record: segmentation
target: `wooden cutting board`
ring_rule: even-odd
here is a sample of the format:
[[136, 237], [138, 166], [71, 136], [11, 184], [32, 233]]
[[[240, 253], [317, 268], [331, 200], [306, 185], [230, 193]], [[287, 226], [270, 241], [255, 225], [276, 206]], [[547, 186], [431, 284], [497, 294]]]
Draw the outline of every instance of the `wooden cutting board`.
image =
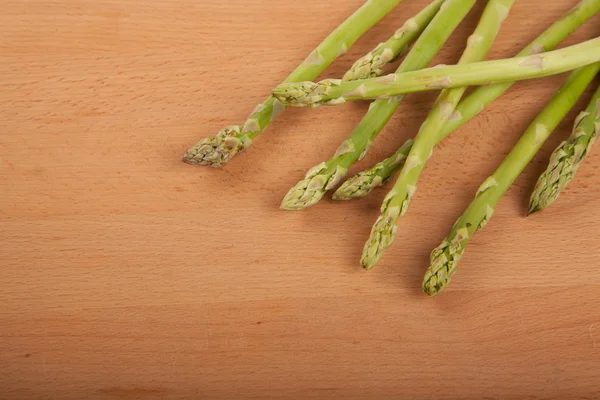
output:
[[[362, 4], [362, 0], [261, 1], [257, 0], [4, 0], [0, 17], [0, 377], [0, 399], [272, 399], [593, 398], [600, 396], [600, 156], [593, 154], [573, 184], [550, 210], [525, 219], [528, 196], [552, 149], [567, 136], [578, 109], [573, 111], [501, 202], [489, 226], [474, 238], [447, 293], [434, 299], [421, 295], [420, 285], [430, 251], [444, 238], [483, 180], [494, 170], [566, 75], [521, 83], [440, 146], [423, 176], [409, 212], [402, 220], [396, 242], [377, 268], [367, 273], [358, 266], [359, 256], [387, 188], [359, 201], [339, 203], [327, 200], [303, 212], [283, 212], [277, 207], [284, 194], [310, 167], [328, 158], [366, 111], [365, 102], [312, 110], [290, 109], [256, 141], [254, 147], [220, 170], [186, 165], [179, 160], [185, 149], [225, 125], [239, 123], [329, 32]], [[489, 58], [510, 57], [575, 4], [576, 0], [518, 0]], [[355, 172], [386, 156], [417, 131], [436, 94], [409, 95], [366, 158], [350, 172]], [[355, 58], [372, 48], [426, 4], [426, 0], [406, 0], [323, 75], [338, 78]], [[455, 63], [485, 4], [481, 0], [441, 52], [435, 63]], [[598, 34], [599, 15], [564, 42], [574, 44]], [[577, 108], [582, 109], [591, 94], [590, 90]]]

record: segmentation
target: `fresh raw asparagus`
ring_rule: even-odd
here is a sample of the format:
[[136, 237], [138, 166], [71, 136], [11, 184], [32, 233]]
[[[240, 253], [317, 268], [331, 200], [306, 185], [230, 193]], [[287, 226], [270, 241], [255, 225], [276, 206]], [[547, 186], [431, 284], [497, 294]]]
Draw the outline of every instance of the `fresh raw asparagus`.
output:
[[356, 61], [341, 80], [348, 81], [377, 77], [383, 74], [383, 67], [389, 63], [394, 61], [406, 54], [410, 46], [421, 34], [437, 13], [445, 0], [435, 0], [428, 6], [415, 16], [407, 20], [402, 27], [397, 30], [392, 37], [385, 42], [380, 44], [370, 52]]
[[[517, 57], [535, 54], [553, 49], [571, 33], [581, 26], [593, 16], [600, 11], [600, 0], [583, 0], [560, 19], [553, 24], [537, 38], [519, 53]], [[381, 162], [349, 179], [334, 194], [334, 199], [341, 200], [346, 200], [365, 196], [376, 187], [381, 185], [385, 182], [403, 166], [403, 162], [397, 162], [408, 155], [409, 148], [403, 146], [396, 153]], [[458, 107], [444, 127], [438, 142], [442, 140], [465, 123], [482, 111], [493, 101], [499, 97], [511, 87], [514, 82], [510, 82], [487, 86], [479, 87], [459, 103]]]
[[[377, 134], [381, 131], [401, 102], [402, 98], [376, 101], [372, 103], [367, 113], [352, 133], [339, 147], [332, 158], [310, 169], [303, 180], [290, 189], [282, 201], [281, 208], [289, 210], [299, 210], [315, 204], [323, 197], [324, 193], [337, 185], [345, 175], [348, 167], [363, 157]], [[474, 4], [476, 0], [447, 0], [416, 42], [403, 61], [398, 69], [399, 72], [416, 70], [424, 67], [429, 63]]]
[[575, 176], [579, 168], [588, 154], [600, 133], [600, 88], [598, 88], [586, 110], [577, 117], [571, 136], [557, 147], [551, 156], [548, 168], [540, 177], [531, 196], [529, 214], [542, 210], [550, 206], [559, 196], [561, 191], [568, 186]]
[[[386, 197], [381, 207], [381, 214], [372, 228], [369, 239], [365, 244], [360, 264], [366, 269], [370, 269], [377, 264], [385, 251], [393, 242], [397, 229], [398, 218], [406, 212], [416, 189], [419, 176], [432, 153], [444, 124], [449, 119], [467, 88], [460, 87], [442, 91], [428, 116], [422, 124], [404, 164], [399, 177], [393, 188]], [[485, 58], [513, 4], [514, 0], [490, 0], [475, 31], [468, 40], [466, 48], [457, 65], [462, 65], [479, 61]]]
[[449, 283], [469, 241], [477, 230], [482, 229], [489, 221], [499, 200], [527, 165], [563, 118], [574, 105], [600, 69], [600, 63], [595, 63], [574, 71], [550, 101], [544, 109], [533, 121], [513, 149], [500, 165], [493, 175], [486, 179], [477, 192], [476, 196], [462, 216], [458, 219], [447, 238], [431, 253], [430, 266], [425, 275], [422, 288], [425, 293], [432, 296], [441, 292]]
[[[367, 0], [360, 8], [339, 26], [324, 40], [310, 54], [287, 78], [284, 82], [292, 82], [316, 79], [337, 57], [343, 54], [353, 45], [355, 41], [399, 4], [403, 0]], [[214, 167], [220, 167], [224, 165], [236, 154], [246, 149], [252, 144], [252, 140], [262, 132], [285, 108], [278, 100], [271, 96], [257, 106], [243, 125], [226, 127], [216, 135], [204, 139], [188, 150], [183, 157], [183, 161], [190, 164], [207, 165]]]
[[274, 89], [273, 93], [276, 98], [285, 104], [299, 107], [340, 104], [349, 100], [384, 99], [409, 93], [467, 86], [478, 86], [501, 82], [507, 82], [544, 77], [568, 71], [600, 61], [600, 37], [559, 50], [529, 56], [467, 64], [427, 68], [419, 71], [391, 74], [380, 77], [348, 82], [332, 79], [324, 80], [318, 83], [309, 82], [289, 83], [283, 84]]

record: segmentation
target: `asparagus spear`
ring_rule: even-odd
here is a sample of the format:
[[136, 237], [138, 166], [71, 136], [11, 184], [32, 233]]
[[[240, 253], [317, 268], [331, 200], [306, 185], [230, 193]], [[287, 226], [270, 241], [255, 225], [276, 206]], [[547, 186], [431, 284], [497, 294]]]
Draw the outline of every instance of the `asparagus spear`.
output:
[[541, 175], [531, 196], [529, 214], [545, 209], [559, 197], [561, 190], [568, 186], [591, 149], [600, 132], [600, 88], [599, 86], [586, 110], [581, 113], [576, 120], [571, 136], [556, 148], [550, 159], [549, 165], [545, 172]]
[[445, 0], [435, 0], [414, 17], [407, 20], [402, 27], [397, 30], [392, 37], [385, 42], [380, 44], [370, 52], [356, 61], [343, 77], [342, 80], [347, 81], [376, 77], [383, 74], [383, 67], [387, 64], [394, 61], [402, 56], [407, 52], [409, 47], [421, 34], [437, 13]]
[[541, 113], [532, 122], [516, 145], [494, 173], [480, 186], [475, 198], [460, 218], [456, 222], [449, 235], [431, 254], [430, 265], [425, 275], [422, 288], [425, 293], [432, 296], [441, 292], [449, 283], [469, 241], [475, 232], [485, 226], [491, 217], [499, 200], [534, 156], [556, 127], [573, 106], [600, 69], [600, 63], [596, 63], [574, 71], [550, 101]]
[[[323, 196], [326, 191], [334, 187], [345, 175], [348, 167], [361, 158], [367, 151], [376, 135], [381, 131], [401, 102], [402, 97], [394, 99], [379, 100], [372, 103], [367, 113], [351, 134], [339, 147], [332, 158], [310, 169], [303, 180], [289, 190], [282, 202], [281, 208], [289, 210], [297, 210], [305, 208], [318, 202]], [[424, 31], [399, 67], [398, 72], [415, 70], [425, 67], [435, 55], [474, 4], [476, 0], [447, 0], [444, 5]]]
[[[367, 0], [361, 7], [340, 25], [312, 51], [306, 59], [286, 78], [285, 82], [291, 82], [316, 79], [337, 57], [343, 54], [353, 45], [355, 41], [399, 4], [403, 0]], [[257, 136], [286, 108], [271, 95], [262, 103], [257, 106], [243, 125], [226, 127], [215, 136], [208, 137], [202, 140], [188, 150], [183, 157], [183, 161], [189, 164], [202, 165], [208, 165], [214, 167], [220, 167], [224, 165], [236, 154], [246, 149], [252, 144], [252, 140]]]
[[[522, 56], [531, 55], [553, 49], [571, 33], [600, 11], [600, 0], [583, 0], [560, 19], [552, 25], [516, 56]], [[367, 170], [356, 175], [343, 184], [333, 196], [338, 200], [347, 200], [353, 198], [366, 196], [371, 190], [387, 181], [397, 171], [403, 166], [403, 162], [395, 162], [408, 155], [407, 147], [403, 146], [395, 154]], [[477, 88], [468, 96], [460, 102], [456, 110], [446, 124], [438, 142], [447, 136], [479, 113], [511, 87], [514, 82], [486, 86]], [[358, 185], [362, 190], [352, 190]]]
[[409, 93], [467, 86], [477, 86], [500, 82], [510, 82], [520, 80], [538, 78], [561, 73], [600, 61], [600, 37], [559, 50], [529, 56], [459, 65], [436, 67], [411, 72], [390, 74], [380, 77], [348, 82], [332, 79], [324, 80], [318, 83], [309, 82], [289, 83], [283, 84], [274, 89], [273, 95], [285, 104], [299, 107], [340, 104], [350, 100], [375, 99], [383, 99]]
[[[423, 123], [408, 155], [399, 177], [393, 188], [386, 197], [381, 208], [381, 215], [373, 226], [369, 239], [365, 244], [361, 260], [361, 265], [368, 270], [377, 264], [385, 251], [393, 242], [397, 228], [397, 222], [400, 216], [406, 212], [416, 189], [418, 179], [437, 142], [440, 132], [466, 90], [466, 86], [442, 91], [428, 116]], [[466, 64], [482, 60], [486, 56], [513, 4], [514, 0], [490, 0], [475, 31], [470, 37], [465, 50], [457, 65]]]

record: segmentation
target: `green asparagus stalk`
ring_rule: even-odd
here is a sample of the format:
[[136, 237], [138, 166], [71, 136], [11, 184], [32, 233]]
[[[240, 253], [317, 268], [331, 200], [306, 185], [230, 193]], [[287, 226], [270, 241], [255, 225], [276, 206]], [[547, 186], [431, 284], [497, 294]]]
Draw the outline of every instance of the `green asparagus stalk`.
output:
[[[406, 212], [416, 189], [418, 179], [437, 142], [440, 132], [452, 114], [467, 88], [460, 87], [442, 91], [428, 116], [424, 121], [408, 155], [399, 177], [393, 188], [386, 197], [381, 208], [381, 214], [372, 228], [369, 240], [366, 242], [361, 259], [361, 265], [366, 269], [370, 269], [377, 264], [385, 251], [393, 242], [397, 229], [398, 218]], [[514, 0], [490, 0], [475, 31], [468, 40], [466, 48], [457, 65], [462, 65], [479, 61], [485, 58], [513, 4]]]
[[349, 100], [384, 99], [409, 93], [467, 86], [478, 86], [501, 82], [507, 82], [544, 77], [561, 73], [600, 61], [600, 37], [559, 50], [529, 56], [467, 64], [427, 68], [419, 71], [391, 74], [380, 77], [348, 82], [332, 79], [324, 80], [318, 83], [309, 82], [289, 83], [283, 84], [274, 89], [273, 95], [285, 104], [300, 107], [341, 104]]
[[[340, 25], [312, 51], [306, 59], [288, 76], [284, 82], [293, 82], [316, 79], [337, 57], [343, 54], [367, 31], [403, 0], [367, 0], [361, 7]], [[189, 164], [200, 165], [208, 165], [214, 167], [220, 167], [226, 164], [233, 156], [251, 146], [253, 140], [286, 108], [271, 95], [262, 103], [257, 106], [243, 125], [226, 127], [215, 136], [208, 137], [202, 140], [188, 150], [183, 157], [183, 161]]]
[[519, 141], [494, 173], [480, 186], [475, 198], [460, 218], [456, 222], [449, 235], [431, 254], [430, 266], [425, 275], [422, 288], [425, 293], [432, 296], [438, 294], [449, 284], [468, 243], [476, 231], [482, 229], [489, 221], [499, 200], [527, 165], [563, 118], [574, 105], [600, 69], [600, 63], [596, 63], [574, 71], [542, 111], [529, 126]]
[[407, 20], [402, 27], [397, 30], [392, 37], [385, 42], [380, 44], [370, 52], [356, 61], [343, 77], [342, 80], [347, 81], [377, 77], [383, 74], [383, 67], [389, 63], [394, 61], [406, 54], [410, 46], [421, 34], [437, 13], [445, 0], [435, 0], [428, 6], [415, 16]]
[[[310, 169], [303, 180], [289, 190], [282, 202], [281, 208], [288, 210], [299, 210], [315, 204], [323, 197], [324, 193], [337, 185], [345, 175], [348, 167], [358, 160], [362, 158], [371, 145], [372, 141], [383, 128], [398, 107], [403, 97], [393, 99], [376, 101], [372, 103], [367, 113], [351, 134], [339, 147], [332, 158]], [[435, 55], [474, 4], [476, 0], [447, 0], [437, 14], [418, 39], [401, 64], [397, 71], [411, 71], [425, 67]]]
[[[583, 0], [560, 19], [552, 25], [518, 54], [517, 57], [531, 55], [546, 51], [552, 50], [571, 33], [581, 26], [593, 16], [600, 11], [600, 0]], [[365, 196], [376, 187], [381, 185], [385, 182], [403, 166], [403, 162], [397, 162], [407, 156], [409, 149], [403, 145], [397, 152], [383, 161], [349, 179], [334, 193], [334, 199], [341, 200], [347, 200]], [[476, 89], [468, 96], [460, 102], [456, 110], [446, 124], [438, 141], [442, 140], [465, 123], [482, 111], [511, 87], [514, 82], [509, 82], [480, 87]], [[355, 190], [358, 186], [361, 190]]]
[[571, 136], [557, 147], [551, 156], [548, 168], [540, 177], [531, 196], [529, 214], [539, 211], [548, 207], [558, 198], [562, 190], [567, 187], [574, 178], [579, 168], [588, 154], [600, 133], [600, 88], [599, 86], [586, 110], [581, 113], [576, 120]]

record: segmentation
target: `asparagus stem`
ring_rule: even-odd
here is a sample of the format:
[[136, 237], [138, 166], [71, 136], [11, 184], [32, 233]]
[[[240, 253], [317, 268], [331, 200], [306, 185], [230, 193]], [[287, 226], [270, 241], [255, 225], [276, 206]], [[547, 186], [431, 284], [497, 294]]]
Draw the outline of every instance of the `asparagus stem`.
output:
[[437, 13], [445, 0], [435, 0], [415, 16], [407, 20], [402, 27], [397, 30], [386, 42], [380, 43], [377, 47], [355, 62], [342, 79], [348, 81], [377, 77], [383, 74], [383, 67], [389, 63], [394, 61], [406, 54], [409, 48], [421, 34]]
[[[553, 24], [538, 37], [520, 52], [516, 56], [526, 56], [553, 49], [571, 33], [600, 11], [600, 0], [583, 0], [560, 19]], [[456, 110], [446, 124], [438, 142], [442, 140], [465, 123], [482, 111], [511, 87], [514, 82], [510, 82], [487, 86], [479, 87], [460, 102]], [[404, 146], [390, 157], [375, 165], [368, 170], [349, 179], [342, 187], [347, 186], [352, 187], [363, 179], [363, 175], [369, 175], [368, 171], [377, 170], [378, 179], [372, 181], [372, 185], [364, 185], [362, 190], [354, 192], [335, 193], [333, 198], [347, 200], [354, 198], [366, 196], [371, 190], [385, 182], [402, 167], [402, 163], [394, 164], [395, 159], [407, 155]]]
[[475, 198], [460, 218], [456, 222], [449, 235], [431, 254], [430, 265], [425, 275], [422, 288], [425, 293], [431, 296], [438, 294], [449, 284], [468, 243], [476, 231], [484, 227], [490, 219], [499, 200], [527, 165], [563, 118], [574, 105], [600, 69], [600, 63], [596, 63], [574, 71], [550, 101], [544, 109], [533, 121], [513, 149], [493, 174], [480, 186]]
[[550, 206], [559, 196], [561, 191], [570, 184], [582, 163], [588, 154], [600, 133], [600, 86], [593, 96], [589, 106], [576, 119], [572, 133], [569, 138], [558, 146], [553, 153], [550, 159], [549, 165], [545, 172], [541, 175], [531, 196], [529, 214], [542, 210]]
[[[371, 145], [372, 141], [383, 128], [398, 107], [403, 97], [394, 99], [376, 101], [372, 103], [367, 113], [351, 134], [339, 147], [332, 158], [310, 169], [303, 180], [290, 189], [282, 201], [281, 208], [289, 210], [299, 210], [315, 204], [323, 197], [324, 193], [337, 185], [345, 175], [348, 167], [363, 156]], [[429, 63], [474, 4], [476, 0], [447, 0], [409, 52], [399, 67], [398, 72], [412, 71], [423, 68]]]
[[[293, 82], [316, 79], [337, 57], [343, 54], [367, 31], [403, 0], [367, 0], [361, 7], [340, 25], [312, 51], [308, 57], [288, 76], [284, 82]], [[252, 140], [262, 132], [285, 108], [279, 101], [270, 96], [262, 103], [258, 105], [243, 125], [224, 128], [215, 136], [208, 137], [202, 140], [188, 150], [183, 157], [183, 161], [189, 164], [200, 165], [208, 165], [214, 167], [220, 167], [224, 165], [238, 153], [246, 149], [252, 144]]]
[[[443, 90], [428, 116], [423, 123], [408, 155], [399, 177], [393, 188], [386, 197], [381, 208], [381, 215], [373, 226], [369, 239], [365, 245], [360, 263], [364, 268], [369, 269], [375, 266], [394, 240], [399, 217], [406, 212], [414, 195], [419, 177], [437, 142], [438, 137], [445, 123], [451, 116], [465, 91], [466, 87]], [[467, 41], [467, 45], [457, 65], [462, 65], [479, 61], [485, 58], [513, 4], [514, 0], [490, 0], [487, 5], [476, 29]]]
[[318, 83], [306, 82], [283, 84], [273, 90], [274, 96], [285, 104], [299, 107], [341, 104], [350, 100], [375, 99], [384, 99], [409, 93], [467, 86], [477, 86], [500, 82], [507, 82], [544, 77], [568, 71], [600, 61], [600, 37], [559, 50], [529, 56], [459, 65], [428, 68], [418, 71], [391, 74], [380, 77], [348, 82], [332, 79], [325, 80]]

